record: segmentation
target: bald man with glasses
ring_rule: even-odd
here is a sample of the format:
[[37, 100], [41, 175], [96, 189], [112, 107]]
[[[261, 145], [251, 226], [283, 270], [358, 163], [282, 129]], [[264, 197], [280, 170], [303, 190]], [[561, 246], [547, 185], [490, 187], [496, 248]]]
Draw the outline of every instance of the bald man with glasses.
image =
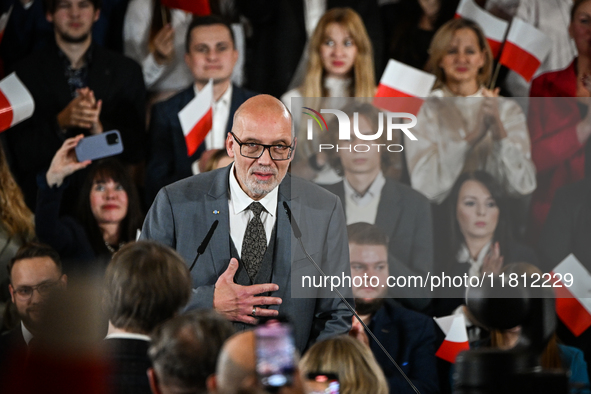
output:
[[319, 275], [296, 243], [284, 205], [288, 205], [302, 230], [302, 241], [307, 250], [328, 275], [350, 275], [348, 248], [345, 220], [340, 201], [336, 196], [311, 183], [287, 174], [297, 143], [293, 135], [291, 114], [279, 100], [267, 95], [260, 95], [247, 100], [235, 113], [233, 127], [226, 140], [226, 150], [235, 162], [228, 167], [191, 177], [166, 187], [160, 191], [144, 222], [141, 239], [152, 239], [176, 249], [190, 267], [196, 256], [197, 249], [216, 220], [218, 225], [207, 247], [192, 270], [193, 292], [188, 309], [214, 309], [233, 322], [237, 331], [252, 328], [259, 318], [285, 315], [293, 322], [296, 345], [301, 352], [317, 340], [349, 332], [352, 316], [342, 301], [325, 289], [302, 287], [302, 277]]

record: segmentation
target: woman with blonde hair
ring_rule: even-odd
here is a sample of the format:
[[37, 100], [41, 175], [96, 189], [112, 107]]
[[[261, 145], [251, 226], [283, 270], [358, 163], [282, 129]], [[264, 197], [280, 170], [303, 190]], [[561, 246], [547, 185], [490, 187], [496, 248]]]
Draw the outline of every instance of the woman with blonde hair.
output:
[[[308, 48], [308, 60], [303, 85], [284, 94], [280, 99], [292, 111], [292, 99], [303, 97], [307, 99], [301, 102], [304, 107], [321, 108], [342, 107], [342, 102], [323, 98], [358, 97], [373, 97], [375, 93], [375, 77], [372, 45], [361, 17], [352, 8], [332, 8], [323, 15], [311, 36]], [[332, 184], [342, 179], [327, 165], [325, 155], [317, 150], [318, 140], [308, 141], [302, 133], [306, 133], [305, 124], [295, 118], [296, 128], [302, 135], [293, 165], [294, 173], [301, 177], [314, 180], [318, 183]]]
[[11, 258], [15, 255], [19, 247], [23, 244], [35, 239], [35, 231], [33, 214], [25, 204], [23, 195], [12, 175], [9, 168], [1, 143], [0, 144], [0, 251], [0, 285], [3, 289], [0, 294], [0, 303], [8, 300], [8, 277], [6, 267]]
[[412, 129], [417, 141], [406, 140], [405, 151], [412, 187], [426, 195], [432, 202], [441, 203], [448, 194], [459, 175], [464, 172], [479, 170], [484, 170], [492, 174], [495, 178], [511, 196], [519, 197], [530, 193], [536, 188], [535, 168], [531, 159], [530, 144], [525, 115], [514, 101], [498, 97], [498, 89], [492, 90], [485, 88], [490, 79], [493, 59], [491, 50], [480, 27], [472, 21], [460, 18], [447, 22], [436, 33], [431, 44], [427, 69], [437, 77], [435, 88], [419, 112], [417, 125]]
[[298, 88], [285, 93], [281, 99], [289, 109], [292, 97], [373, 97], [375, 93], [375, 81], [372, 45], [361, 17], [352, 8], [332, 8], [323, 15], [316, 27], [309, 43], [307, 69], [303, 84]]
[[385, 377], [372, 352], [368, 347], [358, 340], [348, 336], [337, 336], [314, 344], [305, 354], [299, 364], [299, 368], [305, 382], [304, 386], [306, 387], [306, 376], [311, 372], [334, 373], [338, 375], [341, 394], [388, 394], [388, 387]]

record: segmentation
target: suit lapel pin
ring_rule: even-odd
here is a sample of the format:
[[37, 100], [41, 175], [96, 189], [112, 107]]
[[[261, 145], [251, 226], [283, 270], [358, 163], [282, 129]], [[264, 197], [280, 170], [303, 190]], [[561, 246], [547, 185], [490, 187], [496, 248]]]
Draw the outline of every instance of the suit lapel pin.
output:
[[215, 215], [219, 214], [221, 212], [218, 210], [214, 210], [213, 213]]

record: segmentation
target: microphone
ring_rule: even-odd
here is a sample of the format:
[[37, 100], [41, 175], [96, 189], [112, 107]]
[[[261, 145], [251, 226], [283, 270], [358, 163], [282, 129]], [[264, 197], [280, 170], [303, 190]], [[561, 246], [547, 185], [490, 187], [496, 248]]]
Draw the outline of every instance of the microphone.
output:
[[212, 224], [208, 232], [200, 245], [197, 249], [197, 254], [190, 268], [190, 272], [191, 272], [197, 261], [200, 255], [203, 254], [211, 239], [216, 229], [219, 222], [218, 220], [215, 220]]
[[[358, 315], [355, 310], [336, 287], [334, 291], [344, 303], [367, 332], [397, 369], [414, 391], [418, 394], [420, 394], [419, 390], [416, 387], [381, 343], [369, 328]], [[305, 248], [301, 239], [302, 234], [295, 218], [292, 218], [291, 211], [286, 201], [283, 201], [283, 206], [292, 228], [295, 237], [298, 241], [300, 246], [306, 257], [323, 277], [327, 276], [320, 267], [308, 253]]]

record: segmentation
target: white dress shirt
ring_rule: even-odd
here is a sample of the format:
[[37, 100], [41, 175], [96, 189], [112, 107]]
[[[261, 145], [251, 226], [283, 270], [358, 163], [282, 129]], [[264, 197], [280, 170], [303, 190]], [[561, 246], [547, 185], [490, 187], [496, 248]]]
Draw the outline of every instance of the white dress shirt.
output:
[[364, 222], [374, 224], [377, 216], [377, 211], [381, 196], [381, 192], [386, 182], [385, 178], [381, 171], [380, 171], [366, 192], [362, 195], [355, 190], [349, 183], [346, 178], [343, 178], [346, 204], [346, 215], [347, 225], [359, 222]]
[[143, 340], [148, 342], [152, 341], [150, 337], [146, 335], [135, 333], [129, 333], [125, 332], [127, 333], [115, 333], [109, 334], [104, 338], [107, 339], [128, 339]]
[[22, 333], [24, 340], [28, 347], [29, 343], [33, 337], [33, 334], [27, 329], [22, 321], [21, 320], [21, 325]]
[[[250, 219], [254, 216], [253, 212], [248, 208], [251, 203], [256, 201], [248, 196], [242, 189], [234, 174], [235, 166], [233, 163], [229, 176], [229, 214], [230, 234], [239, 256], [241, 256], [241, 250], [245, 232]], [[267, 246], [271, 238], [271, 234], [276, 221], [276, 215], [278, 200], [278, 187], [276, 187], [259, 201], [265, 209], [261, 212], [260, 217], [266, 232], [267, 242]]]

